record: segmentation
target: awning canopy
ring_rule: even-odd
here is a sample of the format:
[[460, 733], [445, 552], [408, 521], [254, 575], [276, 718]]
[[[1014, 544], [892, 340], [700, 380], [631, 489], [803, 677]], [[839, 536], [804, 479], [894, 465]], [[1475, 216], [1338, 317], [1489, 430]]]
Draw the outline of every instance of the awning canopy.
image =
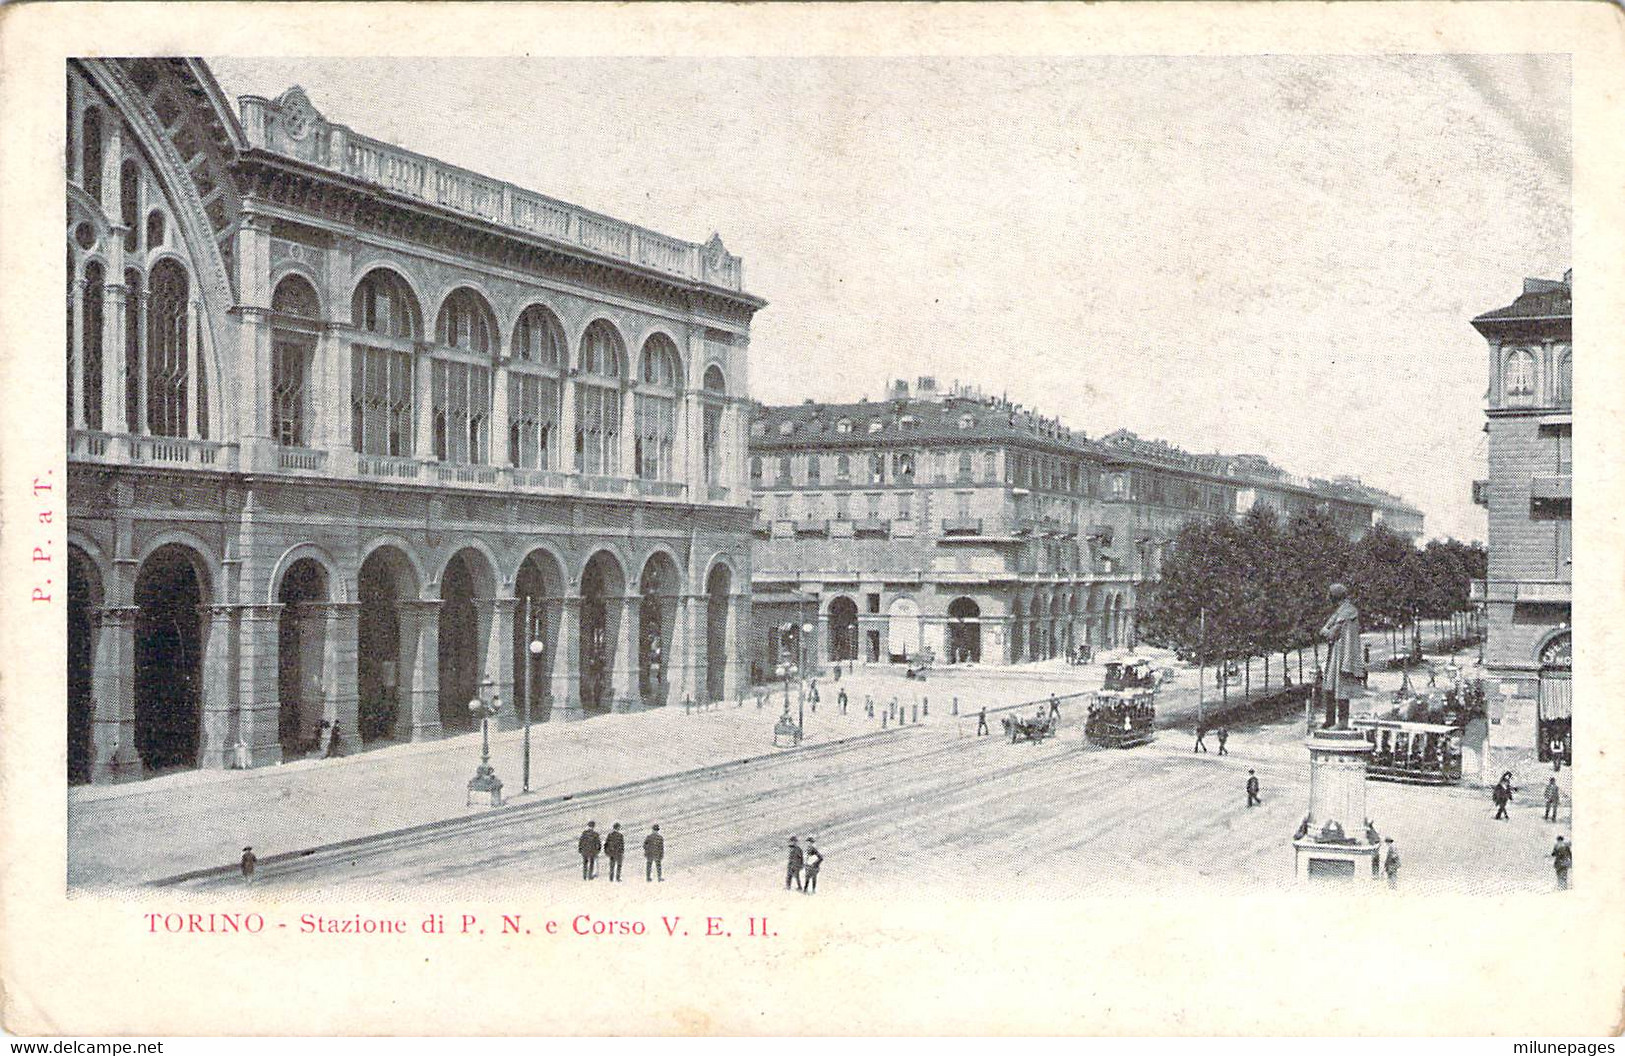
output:
[[1543, 721], [1572, 718], [1572, 679], [1560, 677], [1543, 677], [1539, 683], [1538, 716]]

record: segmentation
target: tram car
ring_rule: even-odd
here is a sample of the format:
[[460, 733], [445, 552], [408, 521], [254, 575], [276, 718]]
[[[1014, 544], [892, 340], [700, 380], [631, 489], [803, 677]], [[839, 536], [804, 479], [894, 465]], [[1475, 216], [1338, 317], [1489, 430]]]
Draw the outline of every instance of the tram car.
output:
[[1373, 748], [1367, 767], [1368, 779], [1420, 784], [1442, 785], [1459, 784], [1462, 778], [1463, 727], [1457, 725], [1372, 718], [1355, 718], [1350, 725], [1362, 732]]
[[1146, 659], [1128, 661], [1113, 660], [1105, 662], [1106, 674], [1102, 688], [1096, 692], [1085, 721], [1086, 742], [1100, 747], [1131, 748], [1147, 743], [1154, 738], [1155, 704], [1160, 677]]

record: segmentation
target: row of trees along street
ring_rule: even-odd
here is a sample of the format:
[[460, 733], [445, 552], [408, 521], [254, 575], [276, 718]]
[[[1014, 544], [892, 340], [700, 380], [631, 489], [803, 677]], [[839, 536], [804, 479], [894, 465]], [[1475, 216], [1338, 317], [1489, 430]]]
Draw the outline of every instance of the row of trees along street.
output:
[[[1187, 522], [1163, 563], [1161, 579], [1148, 585], [1138, 607], [1138, 636], [1150, 645], [1173, 649], [1181, 659], [1210, 666], [1236, 664], [1243, 668], [1244, 692], [1250, 695], [1253, 658], [1263, 658], [1264, 689], [1269, 687], [1273, 657], [1279, 656], [1283, 680], [1288, 674], [1288, 654], [1297, 651], [1298, 683], [1305, 682], [1303, 650], [1313, 650], [1314, 671], [1321, 667], [1319, 629], [1333, 608], [1327, 593], [1330, 583], [1344, 582], [1361, 614], [1362, 629], [1387, 631], [1391, 657], [1406, 654], [1419, 663], [1423, 622], [1431, 622], [1438, 650], [1450, 652], [1474, 640], [1479, 630], [1469, 596], [1471, 582], [1487, 575], [1487, 552], [1481, 544], [1433, 540], [1422, 548], [1379, 524], [1357, 541], [1350, 541], [1320, 512], [1296, 516], [1283, 523], [1272, 509], [1255, 507], [1242, 517]], [[1228, 678], [1221, 695], [1228, 700]]]

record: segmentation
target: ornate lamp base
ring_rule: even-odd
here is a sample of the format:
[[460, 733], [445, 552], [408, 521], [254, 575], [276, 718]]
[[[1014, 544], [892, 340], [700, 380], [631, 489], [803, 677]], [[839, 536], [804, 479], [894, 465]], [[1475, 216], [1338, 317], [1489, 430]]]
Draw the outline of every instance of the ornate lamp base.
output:
[[473, 805], [477, 799], [484, 804], [494, 807], [502, 805], [502, 793], [503, 783], [495, 774], [490, 765], [482, 764], [468, 784], [468, 805]]

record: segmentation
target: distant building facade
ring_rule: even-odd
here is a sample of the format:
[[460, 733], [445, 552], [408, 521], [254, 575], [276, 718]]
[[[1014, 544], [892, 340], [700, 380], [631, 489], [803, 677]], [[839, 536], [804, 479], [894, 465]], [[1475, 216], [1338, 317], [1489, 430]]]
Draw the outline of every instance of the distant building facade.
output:
[[231, 105], [199, 59], [72, 60], [68, 68], [69, 780], [112, 781], [179, 767], [257, 766], [329, 750], [336, 728], [341, 751], [473, 728], [469, 702], [488, 682], [512, 724], [526, 693], [527, 644], [540, 638], [529, 703], [535, 718], [569, 718], [735, 692], [740, 678], [748, 608], [750, 520], [744, 444], [750, 320], [764, 302], [743, 291], [741, 263], [720, 242], [686, 243], [381, 142], [325, 120], [300, 89]]
[[[751, 652], [756, 674], [771, 678], [780, 664], [808, 659], [892, 663], [928, 652], [940, 662], [1018, 663], [1069, 654], [1081, 646], [1116, 649], [1134, 643], [1137, 585], [1157, 576], [1172, 537], [1193, 517], [1237, 516], [1258, 503], [1287, 516], [1319, 508], [1353, 538], [1365, 533], [1377, 519], [1374, 496], [1286, 474], [1261, 456], [1196, 455], [1122, 431], [1092, 441], [1055, 420], [967, 390], [939, 390], [933, 378], [920, 378], [913, 392], [900, 381], [879, 401], [758, 407], [750, 424], [750, 476], [756, 503]], [[1386, 506], [1422, 515], [1385, 492]]]
[[1487, 341], [1489, 386], [1487, 420], [1489, 478], [1474, 485], [1475, 500], [1488, 508], [1488, 580], [1475, 586], [1475, 595], [1485, 605], [1488, 637], [1484, 656], [1490, 685], [1489, 770], [1499, 771], [1526, 759], [1549, 763], [1555, 755], [1567, 762], [1572, 756], [1571, 651], [1572, 561], [1572, 274], [1559, 280], [1527, 279], [1522, 293], [1510, 304], [1472, 319], [1472, 324]]

